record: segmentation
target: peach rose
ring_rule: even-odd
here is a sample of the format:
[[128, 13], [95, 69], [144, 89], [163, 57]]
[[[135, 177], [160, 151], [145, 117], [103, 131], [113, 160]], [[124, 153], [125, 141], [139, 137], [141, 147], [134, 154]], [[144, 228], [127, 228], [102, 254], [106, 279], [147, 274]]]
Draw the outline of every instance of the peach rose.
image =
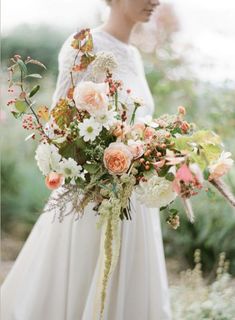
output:
[[131, 162], [133, 158], [132, 154], [128, 147], [124, 143], [120, 142], [114, 142], [109, 145], [109, 147], [105, 149], [103, 159], [105, 167], [107, 168], [110, 174], [113, 174], [120, 175], [126, 172], [130, 166]]
[[96, 83], [89, 81], [81, 81], [83, 82], [79, 82], [74, 91], [73, 95], [77, 108], [80, 109], [88, 111], [91, 114], [99, 112], [104, 112], [108, 110], [108, 99], [107, 95], [108, 91], [108, 85], [105, 83]]
[[62, 185], [64, 181], [64, 178], [62, 174], [59, 174], [55, 172], [50, 172], [46, 177], [45, 179], [45, 183], [48, 188], [53, 190], [56, 189]]
[[143, 155], [144, 151], [144, 147], [142, 142], [139, 140], [140, 141], [129, 140], [128, 143], [129, 150], [130, 150], [132, 154], [134, 159], [136, 159]]

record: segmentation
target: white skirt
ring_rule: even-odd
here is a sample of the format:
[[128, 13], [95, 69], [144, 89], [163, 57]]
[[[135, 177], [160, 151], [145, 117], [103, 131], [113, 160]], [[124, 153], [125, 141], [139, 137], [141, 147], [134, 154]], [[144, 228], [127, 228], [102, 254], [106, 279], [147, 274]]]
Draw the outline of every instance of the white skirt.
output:
[[[98, 274], [99, 274], [101, 230], [96, 227], [98, 217], [93, 209], [94, 203], [90, 202], [86, 208], [84, 216], [77, 221], [74, 214], [67, 215], [61, 223], [57, 218], [53, 223], [54, 210], [43, 212], [39, 217], [26, 241], [13, 266], [2, 285], [1, 294], [1, 320], [99, 320], [99, 315], [94, 316], [94, 304]], [[119, 261], [111, 277], [107, 290], [107, 296], [105, 304], [104, 320], [171, 320], [171, 314], [169, 294], [159, 214], [159, 210], [147, 208], [136, 200], [136, 196], [134, 192], [131, 197], [132, 209], [132, 220], [124, 220], [121, 226], [121, 245]]]

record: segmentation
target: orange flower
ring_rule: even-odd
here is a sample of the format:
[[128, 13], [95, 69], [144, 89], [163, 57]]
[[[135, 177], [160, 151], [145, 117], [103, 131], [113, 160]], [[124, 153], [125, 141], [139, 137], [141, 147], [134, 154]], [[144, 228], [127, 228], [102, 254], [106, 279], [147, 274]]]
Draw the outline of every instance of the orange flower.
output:
[[44, 106], [40, 106], [37, 110], [37, 114], [39, 118], [43, 119], [45, 121], [49, 121], [49, 112], [48, 107]]
[[129, 149], [124, 143], [120, 142], [114, 142], [109, 145], [109, 147], [105, 149], [104, 155], [103, 159], [105, 167], [107, 168], [110, 174], [113, 174], [120, 175], [126, 172], [127, 172], [128, 168], [130, 167], [131, 161], [133, 158], [131, 151]]
[[46, 176], [45, 181], [45, 183], [48, 188], [53, 190], [58, 188], [59, 187], [63, 184], [64, 179], [63, 175], [59, 174], [55, 172], [51, 172]]
[[189, 129], [190, 127], [190, 126], [187, 122], [183, 122], [181, 125], [181, 130], [186, 133]]

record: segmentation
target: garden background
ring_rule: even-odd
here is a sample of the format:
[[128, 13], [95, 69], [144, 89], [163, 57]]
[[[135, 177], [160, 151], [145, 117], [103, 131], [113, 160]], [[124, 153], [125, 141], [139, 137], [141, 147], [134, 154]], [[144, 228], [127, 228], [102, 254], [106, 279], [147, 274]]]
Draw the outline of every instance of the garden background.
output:
[[[235, 65], [234, 58], [235, 23], [232, 18], [235, 13], [235, 5], [232, 1], [226, 0], [222, 3], [215, 1], [193, 1], [177, 0], [163, 2], [158, 12], [145, 27], [140, 26], [133, 36], [133, 41], [139, 48], [143, 56], [147, 79], [156, 104], [155, 115], [176, 112], [178, 105], [186, 106], [188, 121], [196, 122], [199, 127], [212, 129], [222, 137], [226, 149], [232, 152], [234, 159], [235, 153]], [[1, 207], [2, 281], [10, 269], [30, 231], [41, 212], [49, 194], [34, 159], [35, 143], [23, 141], [28, 133], [23, 131], [20, 124], [12, 117], [6, 104], [8, 99], [7, 90], [7, 69], [10, 57], [17, 53], [24, 57], [30, 56], [43, 62], [49, 68], [44, 74], [41, 92], [36, 99], [41, 103], [50, 106], [52, 95], [55, 88], [57, 73], [57, 56], [62, 43], [70, 33], [83, 27], [93, 27], [99, 25], [104, 20], [108, 10], [102, 2], [97, 0], [83, 1], [65, 0], [35, 3], [26, 0], [16, 3], [5, 0], [2, 6], [2, 73], [0, 121], [1, 125]], [[190, 278], [197, 278], [200, 267], [204, 278], [199, 291], [215, 282], [218, 271], [218, 262], [220, 254], [220, 274], [224, 268], [235, 278], [235, 211], [211, 188], [209, 192], [196, 196], [192, 201], [197, 221], [192, 225], [182, 214], [180, 227], [176, 232], [165, 223], [166, 214], [161, 211], [162, 227], [169, 279], [173, 294], [186, 289], [182, 283], [182, 270], [194, 267], [196, 258], [197, 266]], [[235, 194], [235, 169], [234, 167], [225, 179]], [[174, 305], [175, 319], [180, 319], [180, 311]], [[199, 263], [199, 251], [194, 255], [196, 249], [200, 249], [202, 264]], [[232, 319], [228, 318], [211, 318], [209, 314], [205, 319]], [[191, 285], [198, 285], [197, 281], [190, 280]], [[179, 210], [183, 213], [183, 207], [178, 203]], [[74, 8], [77, 8], [77, 15], [74, 15]], [[195, 286], [193, 290], [196, 298]]]

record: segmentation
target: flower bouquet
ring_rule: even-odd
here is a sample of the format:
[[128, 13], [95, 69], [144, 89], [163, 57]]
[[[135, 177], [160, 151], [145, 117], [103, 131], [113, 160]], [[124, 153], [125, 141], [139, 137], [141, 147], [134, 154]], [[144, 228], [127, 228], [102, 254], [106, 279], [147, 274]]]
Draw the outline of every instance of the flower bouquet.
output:
[[[150, 116], [136, 119], [136, 111], [144, 105], [140, 99], [132, 97], [130, 89], [125, 90], [121, 79], [113, 79], [112, 72], [118, 65], [111, 52], [99, 52], [94, 55], [92, 37], [89, 29], [84, 29], [75, 35], [71, 44], [76, 53], [70, 73], [71, 84], [66, 97], [61, 98], [50, 112], [46, 106], [37, 106], [36, 101], [32, 100], [40, 88], [38, 84], [31, 89], [29, 88], [28, 78], [41, 78], [40, 74], [28, 74], [28, 66], [33, 63], [45, 68], [42, 63], [29, 57], [24, 62], [18, 54], [11, 59], [9, 86], [9, 91], [19, 89], [15, 98], [8, 103], [15, 118], [22, 119], [23, 128], [33, 131], [25, 140], [38, 138], [39, 142], [35, 158], [44, 177], [47, 188], [58, 191], [52, 193], [45, 210], [54, 209], [61, 222], [65, 215], [74, 212], [79, 219], [83, 216], [86, 205], [91, 201], [95, 203], [94, 209], [99, 217], [98, 227], [102, 228], [103, 258], [103, 270], [100, 282], [100, 292], [97, 296], [101, 318], [103, 314], [108, 280], [119, 259], [121, 220], [131, 218], [131, 198], [134, 192], [139, 201], [148, 207], [168, 210], [167, 223], [176, 229], [180, 223], [177, 209], [169, 208], [178, 196], [182, 199], [189, 219], [193, 222], [194, 216], [189, 199], [209, 184], [214, 185], [234, 207], [235, 201], [233, 196], [222, 183], [221, 177], [228, 172], [233, 163], [230, 153], [223, 150], [220, 137], [213, 132], [206, 130], [197, 130], [196, 125], [185, 120], [185, 108], [180, 106], [176, 115], [165, 114], [155, 119]], [[92, 78], [75, 83], [74, 74], [85, 73], [89, 68]], [[65, 210], [67, 203], [72, 203], [71, 210]], [[120, 96], [125, 91], [126, 101], [121, 100]], [[127, 116], [128, 110], [132, 110], [130, 120]], [[100, 80], [94, 83], [94, 76]]]

